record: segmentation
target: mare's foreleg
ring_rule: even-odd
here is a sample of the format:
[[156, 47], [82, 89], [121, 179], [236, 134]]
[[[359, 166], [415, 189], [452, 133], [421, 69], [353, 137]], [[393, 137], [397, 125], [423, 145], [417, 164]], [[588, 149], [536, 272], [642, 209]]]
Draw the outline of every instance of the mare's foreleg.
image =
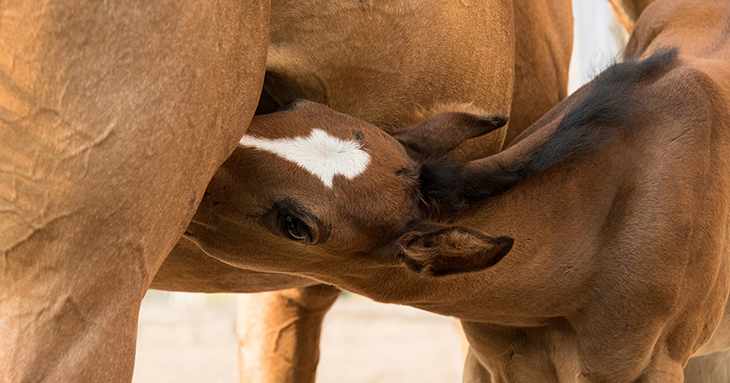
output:
[[132, 380], [138, 309], [149, 283], [188, 223], [214, 171], [224, 161], [244, 133], [254, 110], [263, 78], [268, 37], [268, 1], [120, 0], [107, 2], [76, 0], [10, 0], [0, 3], [0, 231], [0, 382], [122, 382]]

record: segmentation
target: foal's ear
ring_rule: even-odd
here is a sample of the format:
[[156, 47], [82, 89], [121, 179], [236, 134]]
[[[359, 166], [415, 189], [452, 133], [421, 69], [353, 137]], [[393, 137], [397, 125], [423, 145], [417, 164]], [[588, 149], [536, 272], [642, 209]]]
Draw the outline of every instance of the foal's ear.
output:
[[503, 115], [481, 115], [463, 112], [444, 112], [425, 120], [401, 132], [397, 133], [394, 137], [419, 160], [445, 155], [468, 139], [483, 135], [501, 127], [507, 123], [508, 118]]
[[514, 239], [506, 236], [492, 237], [478, 231], [458, 226], [446, 226], [423, 232], [410, 232], [403, 235], [398, 241], [401, 251], [400, 255], [406, 265], [415, 271], [432, 276], [438, 276], [483, 270], [496, 264], [512, 249]]

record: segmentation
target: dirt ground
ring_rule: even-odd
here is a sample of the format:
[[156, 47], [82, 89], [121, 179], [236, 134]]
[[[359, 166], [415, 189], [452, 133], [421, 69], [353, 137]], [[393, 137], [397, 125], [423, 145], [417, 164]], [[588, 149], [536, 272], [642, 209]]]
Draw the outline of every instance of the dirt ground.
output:
[[[458, 329], [456, 320], [431, 314], [407, 307], [379, 304], [358, 296], [348, 295], [340, 298], [326, 317], [322, 336], [321, 359], [318, 371], [317, 383], [445, 383], [461, 381], [462, 364]], [[143, 302], [140, 317], [134, 383], [237, 383], [235, 323], [235, 297], [229, 294], [212, 295], [173, 293], [150, 291]]]

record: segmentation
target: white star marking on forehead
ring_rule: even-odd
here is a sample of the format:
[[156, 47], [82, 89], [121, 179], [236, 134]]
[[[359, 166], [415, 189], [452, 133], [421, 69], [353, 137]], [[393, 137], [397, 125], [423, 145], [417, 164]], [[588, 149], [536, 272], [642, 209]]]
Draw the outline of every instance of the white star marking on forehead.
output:
[[246, 135], [239, 141], [242, 146], [251, 147], [270, 152], [297, 164], [319, 178], [327, 187], [332, 188], [334, 175], [343, 175], [348, 179], [352, 179], [366, 170], [370, 160], [369, 154], [363, 150], [359, 142], [353, 141], [346, 141], [330, 135], [322, 129], [313, 129], [308, 137], [304, 137], [273, 139], [260, 138]]

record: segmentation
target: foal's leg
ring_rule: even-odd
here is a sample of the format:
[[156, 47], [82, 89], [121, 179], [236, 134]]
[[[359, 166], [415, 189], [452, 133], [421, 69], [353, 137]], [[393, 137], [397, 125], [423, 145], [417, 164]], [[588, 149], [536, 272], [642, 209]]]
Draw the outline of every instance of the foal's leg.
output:
[[132, 379], [138, 308], [152, 277], [179, 237], [196, 208], [212, 174], [233, 149], [253, 114], [263, 77], [268, 30], [268, 5], [266, 0], [117, 0], [108, 2], [79, 0], [6, 0], [0, 6], [0, 382], [123, 382]]
[[314, 382], [319, 355], [319, 342], [322, 322], [326, 313], [339, 296], [342, 291], [330, 285], [316, 285], [308, 287], [297, 288], [273, 292], [239, 295], [237, 322], [240, 378], [242, 383], [301, 383]]
[[[462, 381], [464, 383], [492, 383], [493, 381], [490, 373], [478, 360], [476, 356], [467, 343], [467, 348]], [[466, 342], [466, 338], [462, 337], [463, 342]]]

